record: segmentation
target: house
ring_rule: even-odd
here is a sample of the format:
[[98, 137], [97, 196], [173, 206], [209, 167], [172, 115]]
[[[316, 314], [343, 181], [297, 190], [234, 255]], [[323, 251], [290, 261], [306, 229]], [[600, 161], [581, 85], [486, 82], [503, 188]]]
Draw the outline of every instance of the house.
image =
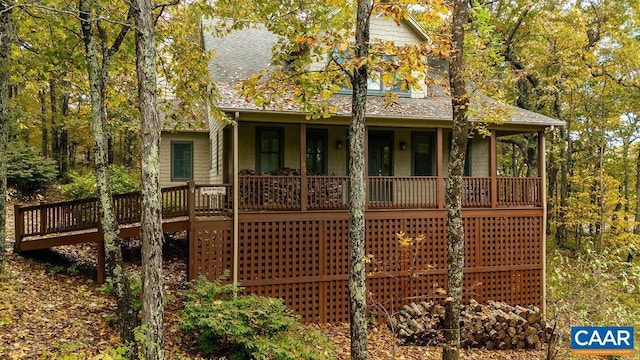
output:
[[[328, 119], [306, 120], [305, 114], [293, 108], [284, 110], [262, 109], [236, 95], [235, 88], [241, 80], [269, 65], [272, 45], [277, 38], [262, 28], [237, 31], [224, 38], [204, 37], [205, 48], [217, 50], [209, 68], [222, 96], [218, 106], [239, 125], [233, 127], [212, 120], [208, 130], [200, 132], [163, 132], [161, 179], [164, 186], [177, 185], [192, 180], [197, 184], [227, 184], [228, 193], [202, 196], [204, 202], [233, 203], [233, 211], [213, 225], [192, 230], [190, 276], [202, 273], [214, 279], [226, 269], [251, 292], [280, 297], [299, 314], [312, 321], [335, 322], [348, 320], [347, 278], [348, 274], [348, 131], [351, 95], [335, 94], [331, 100], [338, 110]], [[366, 166], [367, 170], [367, 253], [372, 254], [378, 265], [371, 267], [368, 286], [373, 302], [395, 310], [410, 298], [439, 296], [437, 289], [446, 286], [446, 241], [444, 192], [452, 114], [450, 100], [445, 96], [431, 94], [429, 89], [413, 89], [401, 94], [394, 107], [386, 107], [379, 91], [381, 84], [372, 84], [367, 106]], [[466, 236], [465, 297], [481, 301], [498, 300], [521, 305], [543, 305], [544, 294], [545, 192], [544, 160], [539, 162], [535, 178], [498, 178], [496, 144], [498, 137], [521, 133], [537, 133], [539, 159], [544, 159], [544, 132], [547, 127], [564, 125], [560, 121], [514, 107], [504, 123], [490, 127], [491, 137], [475, 136], [470, 142], [464, 180], [463, 213]], [[371, 22], [371, 37], [393, 40], [398, 44], [426, 41], [424, 31], [410, 19], [398, 25], [385, 17], [374, 17]], [[415, 259], [398, 245], [396, 234], [403, 231], [414, 237], [423, 233], [426, 237]], [[411, 278], [418, 268], [421, 276]]]

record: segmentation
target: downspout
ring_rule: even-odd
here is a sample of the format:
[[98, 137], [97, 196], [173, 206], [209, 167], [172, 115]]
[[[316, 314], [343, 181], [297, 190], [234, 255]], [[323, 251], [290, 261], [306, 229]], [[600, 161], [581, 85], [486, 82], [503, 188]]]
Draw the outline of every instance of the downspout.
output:
[[239, 169], [238, 146], [238, 128], [239, 112], [234, 112], [233, 139], [233, 216], [233, 264], [232, 279], [234, 283], [238, 283], [239, 255], [239, 216], [238, 212], [239, 206]]

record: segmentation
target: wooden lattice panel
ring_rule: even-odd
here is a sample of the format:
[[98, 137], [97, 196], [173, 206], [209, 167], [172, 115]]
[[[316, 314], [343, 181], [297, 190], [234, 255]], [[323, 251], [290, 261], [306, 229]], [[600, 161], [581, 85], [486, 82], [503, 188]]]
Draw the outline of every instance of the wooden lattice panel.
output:
[[348, 219], [333, 219], [323, 221], [324, 225], [324, 234], [326, 250], [326, 258], [324, 266], [324, 275], [333, 275], [348, 274], [349, 270], [349, 236], [348, 232], [349, 228], [349, 223]]
[[190, 278], [204, 273], [210, 281], [219, 278], [223, 274], [225, 270], [231, 270], [232, 266], [232, 237], [233, 235], [229, 221], [220, 221], [216, 222], [200, 222], [189, 232], [191, 252], [190, 259]]
[[281, 284], [252, 286], [245, 287], [245, 293], [252, 293], [264, 296], [282, 298], [284, 302], [293, 312], [302, 316], [307, 322], [323, 322], [323, 310], [321, 301], [319, 301], [322, 295], [321, 289], [322, 287], [320, 282]]
[[[259, 214], [241, 216], [239, 227], [239, 279], [249, 292], [284, 298], [286, 304], [308, 321], [333, 322], [346, 322], [349, 318], [347, 280], [349, 271], [348, 214], [344, 212], [326, 213], [299, 213], [294, 216], [282, 214], [265, 216]], [[410, 212], [397, 211], [392, 213], [368, 213], [366, 224], [366, 253], [373, 255], [375, 265], [367, 266], [372, 275], [367, 279], [369, 295], [389, 312], [411, 301], [421, 299], [440, 299], [444, 296], [437, 290], [446, 288], [446, 224], [445, 213], [432, 211]], [[542, 268], [541, 257], [541, 214], [512, 210], [508, 213], [497, 211], [493, 214], [486, 211], [467, 212], [464, 217], [465, 235], [465, 272], [463, 297], [466, 302], [472, 298], [482, 302], [497, 300], [519, 305], [539, 305], [541, 301]], [[215, 241], [196, 245], [195, 251], [205, 255], [195, 257], [198, 271], [210, 270], [218, 273], [223, 265], [231, 265], [231, 243], [230, 230], [212, 237], [225, 239], [227, 246], [219, 250]], [[416, 254], [405, 252], [399, 245], [396, 233], [403, 231], [412, 237], [423, 233], [428, 241], [419, 247]], [[206, 230], [198, 239], [198, 243], [212, 234]]]
[[247, 281], [265, 279], [280, 279], [316, 276], [321, 275], [320, 260], [321, 254], [320, 237], [322, 233], [319, 221], [307, 220], [309, 221], [280, 221], [258, 222], [240, 222], [239, 265], [239, 281]]
[[446, 219], [443, 217], [413, 217], [406, 219], [405, 224], [406, 230], [404, 230], [408, 235], [414, 237], [423, 234], [426, 236], [427, 242], [420, 247], [421, 256], [415, 262], [416, 268], [423, 269], [446, 269]]
[[334, 281], [329, 281], [324, 283], [324, 291], [325, 295], [324, 310], [325, 313], [324, 322], [335, 323], [349, 322], [348, 280], [336, 280]]

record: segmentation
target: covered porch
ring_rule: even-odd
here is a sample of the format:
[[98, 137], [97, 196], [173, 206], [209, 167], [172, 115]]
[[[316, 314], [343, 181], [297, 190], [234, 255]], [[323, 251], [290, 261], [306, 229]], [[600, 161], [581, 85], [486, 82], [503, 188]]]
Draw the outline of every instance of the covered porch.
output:
[[[346, 210], [349, 204], [348, 139], [347, 127], [336, 125], [311, 125], [305, 122], [296, 124], [253, 122], [246, 122], [226, 129], [224, 133], [225, 143], [222, 177], [224, 183], [237, 191], [238, 211], [287, 211]], [[445, 128], [393, 128], [386, 126], [367, 126], [365, 152], [367, 209], [445, 209], [445, 186], [450, 144], [450, 131]], [[491, 129], [488, 136], [476, 135], [470, 140], [465, 167], [463, 194], [463, 208], [541, 208], [544, 195], [542, 179], [544, 161], [537, 161], [530, 177], [499, 176], [497, 142], [500, 137], [514, 135], [515, 131]], [[537, 139], [537, 159], [544, 159], [544, 143], [543, 130], [530, 131]]]

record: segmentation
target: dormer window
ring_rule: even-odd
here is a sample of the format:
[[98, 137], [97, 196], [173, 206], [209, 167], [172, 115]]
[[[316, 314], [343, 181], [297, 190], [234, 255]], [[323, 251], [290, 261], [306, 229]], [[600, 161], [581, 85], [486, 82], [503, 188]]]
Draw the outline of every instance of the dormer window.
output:
[[[384, 74], [376, 70], [372, 70], [368, 78], [368, 95], [375, 96], [381, 96], [388, 92], [392, 92], [401, 97], [410, 97], [410, 91], [408, 87], [402, 88], [402, 78], [397, 78], [397, 81], [390, 85], [386, 85], [384, 80]], [[336, 51], [334, 54], [334, 60], [338, 65], [342, 65], [345, 61], [344, 60], [350, 58], [348, 53]], [[339, 93], [346, 94], [352, 93], [351, 84], [347, 83], [348, 84], [341, 84], [341, 89]], [[382, 57], [382, 61], [392, 61], [394, 57], [390, 55], [386, 55]]]

